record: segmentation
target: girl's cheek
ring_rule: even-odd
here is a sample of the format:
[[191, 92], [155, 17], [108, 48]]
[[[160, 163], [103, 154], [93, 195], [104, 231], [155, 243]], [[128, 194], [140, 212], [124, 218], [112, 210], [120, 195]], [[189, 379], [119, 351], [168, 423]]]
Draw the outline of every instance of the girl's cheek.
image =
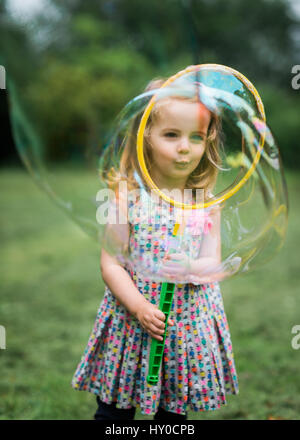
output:
[[167, 152], [165, 152], [161, 154], [161, 159], [167, 163], [168, 163], [174, 160], [172, 157], [171, 155], [170, 157], [169, 151]]

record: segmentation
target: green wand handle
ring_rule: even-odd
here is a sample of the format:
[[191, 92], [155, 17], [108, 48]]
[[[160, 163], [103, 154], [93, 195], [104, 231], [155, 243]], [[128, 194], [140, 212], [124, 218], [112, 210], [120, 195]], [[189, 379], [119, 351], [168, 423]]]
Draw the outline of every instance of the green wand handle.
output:
[[[166, 333], [168, 320], [173, 299], [175, 287], [175, 283], [163, 282], [161, 288], [159, 309], [165, 314], [165, 330], [162, 341], [152, 338], [150, 350], [149, 363], [149, 367], [148, 371], [147, 380], [148, 384], [154, 385], [158, 383], [158, 375], [160, 368], [162, 360], [165, 342]], [[177, 222], [174, 227], [173, 234], [174, 238], [177, 234], [179, 226]]]
[[167, 328], [167, 324], [173, 298], [174, 293], [175, 285], [174, 283], [163, 282], [161, 289], [160, 304], [159, 309], [164, 313], [166, 317], [165, 322], [165, 330], [162, 342], [152, 337], [150, 352], [149, 363], [149, 368], [147, 378], [147, 382], [152, 385], [157, 384], [158, 380], [158, 375], [160, 368], [161, 363], [164, 349], [166, 333]]

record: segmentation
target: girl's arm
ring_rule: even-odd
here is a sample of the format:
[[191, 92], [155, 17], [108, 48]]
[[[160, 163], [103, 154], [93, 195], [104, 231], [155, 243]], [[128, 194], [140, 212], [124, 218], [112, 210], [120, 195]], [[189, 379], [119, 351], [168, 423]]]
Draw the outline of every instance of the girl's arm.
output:
[[191, 262], [191, 271], [193, 275], [197, 277], [199, 282], [208, 283], [210, 282], [221, 281], [233, 274], [239, 269], [241, 262], [241, 258], [236, 255], [235, 257], [231, 256], [222, 262], [221, 251], [221, 211], [220, 207], [216, 207], [210, 214], [212, 221], [212, 227], [210, 232], [204, 237], [201, 249], [200, 250], [200, 258]]
[[[112, 293], [127, 310], [131, 314], [138, 319], [141, 324], [150, 335], [160, 341], [164, 332], [165, 325], [163, 321], [165, 320], [165, 314], [155, 305], [149, 302], [138, 290], [128, 273], [115, 257], [105, 250], [105, 245], [101, 251], [100, 267], [103, 280]], [[127, 220], [127, 224], [107, 224], [105, 239], [107, 249], [113, 249], [113, 254], [116, 249], [122, 252], [127, 252], [129, 240], [129, 225]], [[124, 212], [124, 205], [127, 201], [121, 198], [117, 211], [121, 208]], [[111, 248], [110, 241], [115, 242]], [[173, 325], [170, 319], [168, 324]]]
[[[149, 302], [138, 290], [126, 270], [119, 264], [115, 258], [111, 256], [102, 248], [101, 255], [101, 272], [104, 281], [112, 293], [118, 300], [133, 316], [137, 318], [144, 329], [148, 332], [151, 337], [161, 341], [165, 330], [165, 314], [155, 305]], [[173, 322], [169, 317], [168, 322], [169, 325], [173, 325]]]
[[102, 247], [101, 254], [101, 261], [100, 266], [103, 280], [113, 294], [119, 301], [130, 313], [136, 317], [138, 309], [147, 302], [144, 296], [139, 291], [134, 284], [127, 271], [118, 263], [117, 259], [109, 255]]
[[191, 274], [201, 276], [201, 274], [210, 272], [214, 273], [217, 267], [220, 267], [221, 261], [221, 239], [220, 228], [221, 212], [219, 206], [210, 212], [210, 216], [212, 223], [211, 228], [206, 235], [204, 235], [200, 251], [200, 255], [198, 259], [190, 261], [191, 269]]
[[114, 200], [112, 200], [109, 206], [109, 214], [107, 223], [105, 228], [104, 237], [102, 244], [100, 263], [100, 267], [103, 280], [114, 295], [119, 301], [129, 312], [135, 316], [140, 305], [144, 304], [145, 298], [141, 295], [131, 279], [127, 271], [122, 267], [122, 263], [118, 261], [127, 254], [127, 250], [129, 241], [129, 228], [127, 210], [127, 199], [125, 194], [118, 192]]
[[167, 254], [161, 268], [161, 273], [171, 280], [175, 280], [181, 277], [186, 277], [194, 282], [199, 282], [203, 283], [220, 280], [226, 275], [223, 265], [221, 263], [221, 245], [220, 222], [220, 208], [216, 208], [210, 212], [210, 221], [207, 221], [204, 229], [199, 258], [194, 260], [190, 258], [187, 254], [183, 252]]

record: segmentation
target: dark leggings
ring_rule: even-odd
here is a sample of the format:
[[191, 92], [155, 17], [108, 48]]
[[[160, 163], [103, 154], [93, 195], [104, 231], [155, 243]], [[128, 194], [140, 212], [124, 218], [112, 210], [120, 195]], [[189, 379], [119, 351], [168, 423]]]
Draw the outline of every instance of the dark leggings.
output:
[[[128, 409], [124, 409], [116, 408], [116, 402], [109, 404], [105, 403], [100, 400], [99, 396], [96, 396], [97, 404], [98, 404], [98, 408], [94, 416], [94, 420], [134, 420], [136, 408], [134, 407]], [[177, 421], [187, 420], [187, 414], [183, 415], [165, 411], [163, 408], [159, 407], [158, 410], [154, 416], [153, 420], [172, 420]]]

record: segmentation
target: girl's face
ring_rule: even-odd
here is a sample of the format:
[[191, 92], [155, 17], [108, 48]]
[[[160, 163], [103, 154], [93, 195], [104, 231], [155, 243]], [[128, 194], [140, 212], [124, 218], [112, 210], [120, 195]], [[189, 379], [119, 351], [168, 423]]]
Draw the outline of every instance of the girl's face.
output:
[[205, 151], [205, 141], [211, 117], [209, 110], [202, 104], [198, 102], [193, 102], [186, 100], [173, 99], [162, 105], [156, 118], [150, 130], [149, 142], [152, 160], [151, 175], [158, 185], [164, 185], [164, 187], [179, 187], [183, 188], [189, 175], [196, 169]]

